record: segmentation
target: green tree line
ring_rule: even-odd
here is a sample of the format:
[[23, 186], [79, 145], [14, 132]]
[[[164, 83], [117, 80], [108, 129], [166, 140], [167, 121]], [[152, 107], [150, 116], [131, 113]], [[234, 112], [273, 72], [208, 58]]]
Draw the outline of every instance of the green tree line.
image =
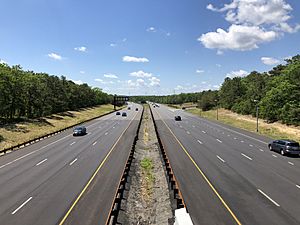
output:
[[186, 102], [197, 102], [199, 107], [205, 111], [218, 107], [222, 107], [226, 109], [231, 110], [240, 114], [249, 115], [255, 115], [257, 106], [259, 109], [259, 117], [271, 122], [280, 121], [283, 123], [291, 125], [300, 125], [300, 55], [296, 55], [290, 59], [286, 59], [286, 64], [281, 64], [275, 67], [270, 71], [262, 73], [255, 71], [251, 72], [247, 77], [237, 77], [231, 78], [227, 77], [222, 84], [220, 90], [216, 91], [206, 91], [195, 93], [182, 93], [178, 95], [158, 96], [136, 96], [131, 99], [135, 101], [149, 101], [167, 104], [182, 104]]
[[92, 88], [85, 84], [76, 84], [72, 81], [68, 80], [63, 76], [59, 77], [42, 73], [37, 73], [30, 71], [24, 71], [19, 65], [10, 67], [6, 64], [0, 64], [0, 118], [4, 119], [27, 118], [35, 118], [69, 110], [76, 110], [80, 108], [93, 106], [102, 104], [111, 103], [113, 96], [107, 94], [98, 88]]

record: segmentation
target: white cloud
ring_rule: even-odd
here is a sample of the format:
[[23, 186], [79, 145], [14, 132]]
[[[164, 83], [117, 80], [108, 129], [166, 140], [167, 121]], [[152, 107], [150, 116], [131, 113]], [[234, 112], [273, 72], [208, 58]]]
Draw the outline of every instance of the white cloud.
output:
[[149, 27], [149, 29], [148, 27], [146, 31], [149, 32], [156, 32], [156, 29], [153, 27]]
[[139, 71], [138, 71], [130, 73], [130, 75], [135, 77], [146, 78], [144, 77], [148, 78], [153, 76], [151, 75], [153, 74], [145, 72], [141, 70]]
[[220, 64], [216, 64], [216, 66], [220, 68], [222, 66]]
[[[217, 31], [203, 34], [197, 39], [207, 48], [218, 49], [217, 55], [226, 49], [244, 51], [258, 48], [259, 44], [272, 41], [286, 33], [294, 33], [300, 30], [300, 23], [293, 26], [287, 22], [292, 18], [291, 13], [293, 9], [285, 0], [233, 0], [228, 4], [224, 4], [224, 7], [218, 9], [211, 4], [207, 5], [207, 9], [216, 12], [226, 12], [225, 19], [231, 24], [227, 31], [221, 28], [217, 29]], [[232, 41], [232, 47], [230, 44]]]
[[103, 80], [98, 78], [94, 80], [98, 82], [103, 82]]
[[7, 62], [1, 59], [0, 60], [0, 64], [9, 64]]
[[87, 50], [87, 48], [83, 46], [79, 47], [75, 47], [74, 50], [82, 52], [86, 52]]
[[234, 24], [229, 27], [228, 32], [227, 32], [220, 28], [215, 32], [211, 32], [204, 34], [203, 33], [199, 39], [206, 48], [215, 49], [222, 49], [226, 50], [227, 49], [241, 51], [250, 50], [258, 48], [258, 44], [271, 41], [277, 37], [277, 33], [273, 31], [266, 31], [256, 26], [252, 26], [236, 25]]
[[183, 90], [185, 88], [183, 86], [179, 85], [178, 85], [173, 89], [178, 90]]
[[127, 56], [124, 56], [122, 60], [124, 61], [122, 62], [148, 62], [150, 61], [146, 58], [142, 57], [138, 58], [140, 57]]
[[80, 71], [80, 74], [85, 74], [85, 71]]
[[134, 88], [142, 87], [146, 85], [145, 81], [142, 79], [140, 78], [135, 81], [129, 80], [128, 79], [127, 84], [128, 86]]
[[107, 84], [105, 85], [110, 84], [114, 84], [114, 82], [112, 81], [105, 81], [101, 79], [98, 78], [94, 79], [94, 80], [101, 83], [102, 84]]
[[70, 80], [79, 85], [83, 84], [83, 81], [79, 80]]
[[159, 78], [152, 76], [154, 77], [152, 77], [148, 79], [150, 82], [149, 86], [160, 86], [160, 79], [157, 79]]
[[110, 47], [116, 47], [118, 45], [114, 43], [112, 43], [111, 42]]
[[249, 73], [247, 71], [241, 70], [237, 70], [239, 71], [231, 71], [231, 72], [226, 74], [226, 77], [232, 78], [237, 77], [244, 77], [248, 75]]
[[261, 60], [264, 64], [269, 65], [274, 65], [280, 63], [280, 60], [270, 57], [261, 57]]
[[117, 79], [118, 77], [114, 74], [104, 74], [103, 76], [107, 78]]
[[204, 73], [206, 71], [198, 69], [197, 68], [196, 73]]
[[62, 56], [59, 55], [55, 53], [49, 53], [48, 56], [49, 57], [55, 60], [62, 60], [63, 59]]

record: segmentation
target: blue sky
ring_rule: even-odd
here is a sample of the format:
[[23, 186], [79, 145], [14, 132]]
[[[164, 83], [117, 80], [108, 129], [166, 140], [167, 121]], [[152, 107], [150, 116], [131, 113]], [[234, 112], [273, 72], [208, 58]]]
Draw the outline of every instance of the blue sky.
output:
[[109, 0], [1, 0], [1, 11], [0, 60], [10, 65], [20, 64], [24, 69], [47, 73], [59, 76], [63, 75], [77, 83], [87, 83], [91, 86], [101, 88], [107, 93], [130, 95], [170, 94], [185, 92], [193, 92], [219, 88], [226, 76], [244, 76], [254, 70], [262, 72], [269, 70], [289, 57], [300, 53], [300, 11], [300, 0]]

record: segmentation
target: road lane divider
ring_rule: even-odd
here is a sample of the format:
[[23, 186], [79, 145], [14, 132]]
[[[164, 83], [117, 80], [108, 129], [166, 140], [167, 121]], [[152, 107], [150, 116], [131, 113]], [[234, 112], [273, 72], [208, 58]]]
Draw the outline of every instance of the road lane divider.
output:
[[96, 141], [91, 145], [95, 146], [97, 143], [97, 141]]
[[277, 155], [272, 154], [273, 157], [276, 158], [277, 158]]
[[64, 223], [76, 205], [79, 201], [90, 185], [95, 178], [98, 173], [103, 166], [104, 165], [114, 149], [119, 142], [121, 138], [126, 131], [130, 126], [132, 122], [136, 117], [138, 113], [136, 113], [134, 117], [131, 120], [128, 125], [123, 131], [119, 137], [113, 145], [109, 151], [106, 155], [104, 159], [102, 160], [97, 168], [89, 180], [80, 193], [70, 207], [59, 223], [59, 225], [65, 224]]
[[296, 185], [296, 187], [300, 189], [300, 185]]
[[253, 159], [245, 154], [243, 153], [241, 153], [241, 155], [248, 159], [252, 161]]
[[259, 192], [269, 200], [275, 205], [278, 207], [280, 207], [280, 205], [266, 194], [262, 191], [263, 190], [258, 189]]
[[17, 208], [10, 214], [14, 215], [16, 213], [23, 207], [31, 200], [32, 200], [32, 197], [30, 197]]
[[69, 145], [71, 146], [75, 144], [77, 142], [73, 142]]
[[204, 144], [199, 140], [196, 141], [200, 144]]
[[293, 165], [295, 164], [289, 161], [288, 163], [291, 165]]
[[224, 161], [220, 156], [217, 155], [217, 158], [224, 163], [225, 163], [225, 159]]
[[218, 139], [215, 139], [219, 142], [222, 143], [222, 141]]
[[72, 165], [79, 159], [75, 158], [69, 165], [71, 166]]
[[[221, 196], [213, 185], [204, 173], [197, 164], [193, 158], [188, 152], [181, 142], [179, 140], [174, 133], [162, 118], [158, 111], [157, 113], [161, 120], [162, 121], [173, 136], [177, 142], [196, 168], [208, 185], [215, 194], [220, 201], [238, 225], [241, 225], [241, 223], [237, 217], [225, 201]], [[156, 124], [154, 119], [153, 117], [154, 124], [156, 127]], [[201, 131], [204, 132], [205, 134], [205, 131]]]
[[45, 162], [46, 160], [47, 162], [47, 158], [43, 160], [36, 164], [36, 166], [38, 166]]

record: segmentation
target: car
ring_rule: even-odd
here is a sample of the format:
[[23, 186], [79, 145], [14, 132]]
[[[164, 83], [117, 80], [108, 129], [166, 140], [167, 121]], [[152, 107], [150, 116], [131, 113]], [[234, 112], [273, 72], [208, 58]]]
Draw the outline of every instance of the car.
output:
[[300, 150], [299, 143], [295, 141], [283, 139], [279, 140], [274, 140], [269, 143], [268, 146], [271, 152], [272, 151], [276, 151], [280, 153], [281, 155], [285, 155], [289, 154], [294, 155], [300, 155]]
[[126, 117], [127, 115], [126, 111], [125, 113], [124, 111], [122, 114], [123, 117]]
[[86, 129], [86, 127], [84, 126], [77, 126], [79, 127], [75, 127], [73, 131], [73, 136], [78, 136], [87, 134]]
[[137, 108], [134, 110], [138, 111], [138, 108]]
[[117, 113], [116, 111], [116, 115], [120, 115], [122, 114], [118, 111]]
[[176, 117], [175, 115], [175, 121], [181, 121], [181, 119], [182, 121], [181, 116], [177, 115]]

